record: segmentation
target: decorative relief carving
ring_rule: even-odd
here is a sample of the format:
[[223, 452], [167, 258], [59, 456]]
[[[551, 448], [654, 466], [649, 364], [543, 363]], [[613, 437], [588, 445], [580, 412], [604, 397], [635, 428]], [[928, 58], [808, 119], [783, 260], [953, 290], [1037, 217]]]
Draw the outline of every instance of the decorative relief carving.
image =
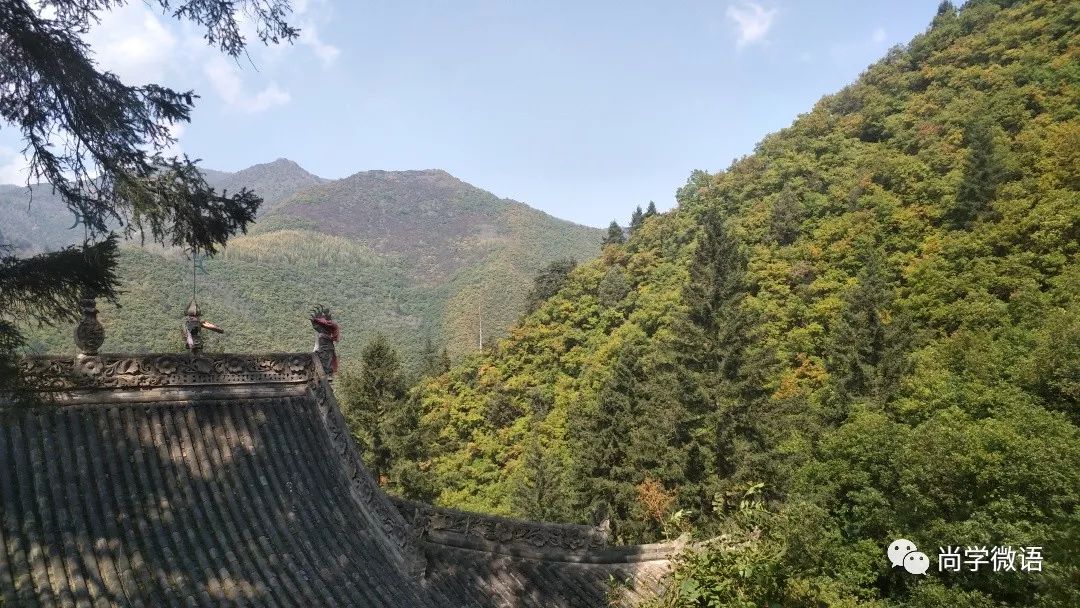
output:
[[394, 498], [390, 498], [404, 517], [421, 533], [438, 532], [457, 534], [493, 543], [526, 545], [539, 549], [553, 549], [573, 553], [580, 553], [607, 548], [607, 537], [602, 529], [580, 525], [544, 523], [511, 519], [436, 507], [427, 504]]
[[402, 557], [406, 569], [418, 579], [424, 572], [425, 560], [420, 549], [418, 531], [408, 524], [364, 465], [347, 429], [347, 425], [332, 393], [327, 387], [326, 373], [321, 369], [317, 369], [311, 384], [312, 395], [335, 452], [341, 459], [354, 496], [364, 507], [392, 545], [392, 549]]
[[310, 353], [260, 355], [215, 354], [115, 355], [86, 356], [75, 359], [62, 357], [28, 357], [21, 361], [23, 376], [40, 390], [56, 390], [103, 387], [148, 387], [217, 384], [236, 384], [270, 382], [303, 382], [311, 377], [313, 362]]

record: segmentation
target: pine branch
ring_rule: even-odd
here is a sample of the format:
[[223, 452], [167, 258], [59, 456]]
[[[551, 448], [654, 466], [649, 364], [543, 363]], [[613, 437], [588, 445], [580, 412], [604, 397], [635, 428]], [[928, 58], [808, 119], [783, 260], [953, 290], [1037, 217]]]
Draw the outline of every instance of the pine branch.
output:
[[[42, 0], [35, 9], [27, 0], [2, 0], [0, 8], [0, 118], [21, 131], [31, 168], [27, 182], [45, 180], [96, 237], [108, 234], [116, 222], [155, 241], [211, 252], [231, 235], [244, 230], [253, 217], [258, 198], [246, 191], [229, 197], [217, 193], [202, 180], [193, 161], [185, 157], [165, 157], [160, 154], [175, 142], [170, 129], [174, 124], [188, 122], [196, 96], [192, 91], [177, 91], [157, 85], [127, 86], [110, 72], [99, 71], [82, 36], [97, 19], [98, 13], [126, 4], [120, 0]], [[284, 21], [291, 10], [286, 0], [190, 0], [175, 6], [167, 0], [158, 0], [161, 7], [177, 19], [191, 21], [205, 28], [207, 40], [234, 58], [244, 51], [246, 45], [237, 22], [244, 14], [254, 23], [261, 41], [268, 44], [294, 40], [299, 32]]]
[[[80, 247], [76, 246], [23, 259], [8, 255], [0, 257], [0, 310], [7, 319], [22, 323], [29, 321], [42, 325], [51, 325], [61, 322], [74, 322], [80, 316], [79, 301], [86, 290], [115, 303], [119, 281], [115, 271], [118, 252], [117, 239], [114, 235], [97, 244]], [[7, 348], [0, 339], [0, 353]]]

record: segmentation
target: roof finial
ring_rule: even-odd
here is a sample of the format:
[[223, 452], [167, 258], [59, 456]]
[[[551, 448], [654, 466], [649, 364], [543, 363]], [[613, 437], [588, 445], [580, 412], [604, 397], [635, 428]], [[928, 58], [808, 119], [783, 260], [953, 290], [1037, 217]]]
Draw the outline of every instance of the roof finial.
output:
[[314, 352], [318, 357], [326, 374], [331, 375], [337, 372], [338, 366], [338, 360], [334, 343], [340, 339], [340, 327], [332, 318], [330, 309], [322, 305], [318, 305], [313, 308], [310, 318], [313, 327], [317, 333], [317, 337]]
[[185, 318], [183, 326], [183, 330], [186, 346], [191, 353], [195, 354], [202, 351], [203, 347], [203, 341], [201, 335], [201, 329], [207, 329], [219, 333], [224, 333], [224, 330], [210, 322], [201, 319], [201, 311], [194, 296], [189, 302], [185, 311]]
[[76, 326], [74, 332], [74, 337], [80, 356], [92, 356], [97, 354], [105, 338], [104, 328], [97, 317], [96, 299], [92, 291], [84, 290], [80, 302], [82, 313], [82, 318]]

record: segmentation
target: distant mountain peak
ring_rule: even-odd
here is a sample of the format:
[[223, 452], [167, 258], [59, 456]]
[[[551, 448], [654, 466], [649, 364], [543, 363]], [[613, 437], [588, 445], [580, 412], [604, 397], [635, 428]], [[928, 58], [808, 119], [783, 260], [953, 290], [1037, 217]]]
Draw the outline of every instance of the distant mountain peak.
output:
[[249, 173], [254, 173], [268, 171], [272, 171], [284, 174], [305, 176], [322, 180], [322, 179], [308, 171], [295, 161], [284, 157], [280, 157], [270, 162], [256, 164], [236, 172], [232, 175], [239, 175]]
[[344, 179], [359, 178], [375, 178], [398, 177], [408, 178], [423, 177], [430, 177], [449, 178], [464, 183], [463, 181], [442, 169], [417, 169], [399, 170], [369, 169], [359, 171], [348, 176]]
[[296, 162], [286, 158], [278, 158], [270, 162], [256, 164], [236, 172], [229, 173], [210, 170], [203, 170], [208, 182], [217, 189], [231, 192], [235, 192], [242, 188], [252, 190], [264, 200], [260, 213], [267, 211], [273, 206], [299, 192], [328, 181], [307, 171]]

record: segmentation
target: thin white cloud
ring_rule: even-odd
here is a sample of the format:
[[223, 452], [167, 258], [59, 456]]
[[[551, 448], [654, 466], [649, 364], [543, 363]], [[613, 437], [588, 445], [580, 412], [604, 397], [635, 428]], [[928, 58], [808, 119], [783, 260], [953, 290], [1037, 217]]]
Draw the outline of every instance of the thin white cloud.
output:
[[245, 90], [239, 68], [220, 55], [215, 55], [204, 64], [204, 72], [214, 89], [230, 108], [247, 113], [257, 113], [275, 106], [286, 104], [291, 100], [290, 94], [279, 87], [276, 83], [272, 82], [262, 90], [253, 94]]
[[[131, 3], [101, 12], [101, 21], [93, 26], [85, 37], [99, 66], [115, 73], [127, 84], [159, 83], [179, 89], [203, 89], [197, 81], [203, 78], [229, 109], [245, 113], [256, 113], [291, 102], [291, 94], [265, 72], [240, 66], [207, 44], [202, 29], [188, 22], [177, 22], [140, 3]], [[269, 68], [272, 75], [275, 65], [285, 60], [297, 61], [297, 48], [308, 50], [323, 67], [333, 66], [341, 54], [341, 49], [325, 40], [319, 28], [330, 21], [332, 8], [325, 0], [294, 0], [291, 21], [302, 30], [296, 45], [283, 44], [266, 47], [258, 43], [253, 20], [241, 10], [236, 15], [243, 35], [251, 44], [248, 49], [253, 62]], [[172, 151], [179, 151], [179, 146], [173, 146]]]
[[852, 62], [864, 63], [873, 59], [888, 42], [888, 34], [884, 27], [879, 26], [874, 29], [868, 37], [862, 37], [851, 39], [845, 39], [830, 46], [829, 54], [835, 62], [847, 63]]
[[94, 26], [86, 38], [100, 66], [117, 74], [123, 81], [135, 84], [143, 84], [151, 82], [161, 82], [165, 77], [171, 61], [175, 61], [177, 39], [155, 14], [147, 8], [138, 4], [130, 4], [102, 12], [100, 23]]
[[26, 185], [29, 173], [29, 163], [22, 153], [4, 146], [0, 146], [0, 184]]
[[[257, 69], [246, 70], [206, 43], [203, 30], [191, 23], [174, 21], [157, 13], [138, 2], [102, 12], [102, 21], [94, 26], [86, 38], [100, 66], [118, 74], [124, 82], [135, 84], [155, 82], [181, 89], [202, 87], [191, 84], [201, 74], [229, 109], [245, 113], [256, 113], [291, 102], [291, 93]], [[324, 67], [332, 65], [340, 54], [340, 50], [322, 39], [314, 23], [316, 19], [324, 20], [327, 13], [324, 0], [294, 2], [294, 22], [302, 28], [298, 45], [311, 50]], [[254, 24], [249, 16], [240, 10], [236, 15], [242, 33], [249, 42], [254, 41], [249, 47], [250, 56], [256, 64], [268, 62], [270, 67], [291, 55], [296, 61], [295, 47], [287, 44], [266, 46], [258, 43]], [[180, 147], [174, 146], [172, 150], [177, 153]]]
[[271, 83], [269, 86], [256, 94], [244, 106], [248, 112], [260, 112], [271, 107], [288, 103], [291, 99], [291, 95], [286, 91], [280, 89], [276, 83]]
[[730, 5], [726, 12], [727, 17], [735, 23], [738, 31], [738, 37], [736, 43], [737, 48], [742, 48], [750, 44], [762, 41], [772, 26], [778, 10], [765, 8], [760, 4], [748, 1], [735, 5]]
[[328, 23], [331, 17], [331, 9], [324, 0], [297, 0], [292, 3], [293, 13], [297, 27], [301, 30], [297, 43], [310, 49], [315, 56], [320, 60], [325, 69], [334, 64], [341, 52], [340, 48], [323, 40], [319, 33], [319, 25]]
[[340, 54], [340, 49], [323, 41], [318, 34], [317, 26], [313, 23], [309, 22], [302, 26], [299, 42], [304, 45], [309, 46], [323, 64], [324, 67], [328, 67], [333, 64]]

